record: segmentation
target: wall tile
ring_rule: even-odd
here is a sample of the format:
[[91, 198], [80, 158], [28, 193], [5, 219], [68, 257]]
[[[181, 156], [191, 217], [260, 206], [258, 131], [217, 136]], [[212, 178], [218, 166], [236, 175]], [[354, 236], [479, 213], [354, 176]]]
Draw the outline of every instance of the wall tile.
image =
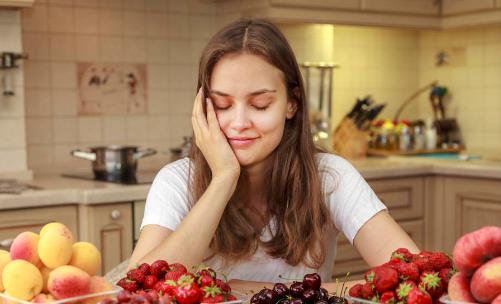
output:
[[123, 9], [126, 10], [144, 10], [145, 8], [145, 4], [146, 0], [123, 0]]
[[103, 62], [121, 62], [123, 59], [123, 43], [122, 38], [118, 37], [110, 36], [104, 36], [99, 38], [100, 50], [100, 60]]
[[77, 92], [73, 89], [52, 89], [52, 99], [53, 111], [52, 109], [54, 119], [57, 117], [65, 116], [76, 117], [77, 113]]
[[105, 119], [103, 119], [103, 141], [109, 144], [116, 144], [117, 142], [126, 140], [126, 122], [124, 117], [116, 116], [118, 117], [108, 117]]
[[144, 37], [146, 33], [146, 14], [141, 11], [123, 11], [123, 36], [137, 36]]
[[169, 77], [170, 69], [173, 67], [169, 65], [162, 65], [158, 64], [154, 65], [148, 64], [147, 74], [148, 73], [147, 77], [149, 84], [149, 89], [167, 89], [169, 84]]
[[190, 26], [190, 19], [189, 15], [179, 14], [169, 14], [167, 17], [167, 33], [168, 37], [189, 39], [191, 31]]
[[98, 7], [98, 1], [100, 0], [78, 0], [74, 3], [74, 7], [83, 7], [94, 8]]
[[152, 13], [148, 13], [146, 16], [146, 31], [147, 37], [166, 38], [168, 35], [168, 25], [167, 14]]
[[3, 149], [7, 148], [12, 149], [17, 148], [17, 149], [25, 147], [25, 138], [24, 119], [20, 118], [2, 118], [0, 121], [0, 149]]
[[49, 89], [36, 89], [26, 89], [25, 94], [25, 108], [26, 116], [31, 117], [48, 116], [52, 113], [51, 104], [51, 98]]
[[53, 143], [53, 135], [52, 128], [51, 119], [47, 118], [26, 118], [26, 124], [27, 144], [49, 144]]
[[49, 81], [50, 70], [50, 66], [48, 62], [37, 61], [33, 60], [30, 60], [23, 63], [26, 86], [28, 88], [47, 88], [50, 86]]
[[122, 35], [122, 12], [113, 10], [102, 9], [98, 11], [99, 21], [99, 33], [106, 35]]
[[78, 131], [78, 143], [95, 142], [100, 142], [102, 139], [102, 121], [100, 117], [77, 117]]
[[76, 36], [65, 34], [51, 34], [50, 37], [50, 56], [51, 60], [56, 61], [75, 61], [75, 44], [74, 37]]
[[149, 113], [154, 115], [163, 114], [169, 114], [170, 111], [169, 106], [169, 95], [167, 90], [157, 90], [153, 89], [148, 91], [149, 101], [148, 107], [148, 111]]
[[48, 7], [44, 4], [39, 4], [38, 1], [34, 3], [33, 7], [28, 9], [22, 9], [21, 14], [22, 25], [23, 31], [38, 32], [43, 32], [47, 31], [48, 27]]
[[149, 137], [148, 130], [148, 122], [149, 116], [130, 116], [125, 118], [126, 122], [126, 136], [128, 141], [131, 142], [141, 140], [145, 140]]
[[75, 37], [75, 55], [76, 61], [80, 61], [89, 62], [98, 61], [99, 57], [99, 41], [98, 36], [90, 35], [79, 35]]
[[34, 33], [26, 32], [22, 34], [23, 42], [23, 51], [29, 54], [30, 59], [41, 60], [45, 60], [49, 59], [49, 41], [48, 36], [44, 33]]
[[73, 62], [64, 63], [62, 62], [52, 62], [51, 65], [51, 87], [56, 88], [75, 89], [77, 81], [76, 78], [77, 77], [76, 72], [76, 64]]
[[77, 118], [53, 118], [53, 125], [54, 143], [58, 144], [65, 143], [76, 143], [78, 138], [77, 137]]
[[[169, 62], [169, 39], [156, 39], [152, 38], [147, 40], [146, 44], [147, 54], [147, 62], [150, 63], [164, 63], [164, 64]], [[187, 53], [185, 48], [184, 52]]]
[[122, 1], [120, 0], [99, 0], [98, 2], [98, 6], [102, 8], [117, 9], [123, 8], [122, 7]]
[[49, 31], [53, 32], [66, 33], [74, 33], [74, 12], [72, 7], [49, 6], [48, 15], [48, 25]]
[[53, 164], [53, 146], [45, 144], [46, 145], [33, 144], [35, 145], [28, 145], [27, 152], [27, 159], [28, 167], [32, 169], [34, 168], [41, 167], [49, 166]]
[[147, 2], [146, 0], [145, 6], [147, 11], [156, 12], [167, 12], [168, 6], [168, 1], [166, 0], [148, 0]]
[[151, 140], [166, 140], [170, 138], [170, 134], [172, 134], [172, 126], [170, 122], [172, 118], [166, 115], [150, 115], [148, 120], [149, 138]]
[[146, 54], [146, 40], [143, 38], [137, 37], [128, 37], [123, 39], [123, 61], [130, 63], [145, 63], [147, 55]]
[[197, 63], [193, 61], [192, 54], [186, 50], [191, 49], [191, 42], [188, 40], [179, 40], [170, 40], [168, 46], [168, 62], [174, 64], [184, 64]]
[[98, 24], [99, 26], [98, 17], [98, 10], [93, 8], [75, 8], [74, 12], [75, 14], [75, 32], [78, 34], [98, 34]]

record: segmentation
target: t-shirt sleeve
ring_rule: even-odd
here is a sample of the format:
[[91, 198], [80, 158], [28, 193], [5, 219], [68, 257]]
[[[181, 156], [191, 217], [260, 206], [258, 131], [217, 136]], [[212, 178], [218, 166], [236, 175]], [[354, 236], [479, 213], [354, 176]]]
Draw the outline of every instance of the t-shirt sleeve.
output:
[[387, 209], [385, 205], [381, 202], [369, 185], [355, 168], [349, 162], [342, 158], [334, 155], [330, 155], [326, 157], [326, 168], [323, 169], [327, 171], [328, 175], [324, 180], [324, 191], [330, 187], [332, 190], [326, 196], [331, 213], [332, 218], [338, 230], [342, 231], [352, 245], [354, 239], [360, 228], [370, 219], [380, 211]]
[[167, 228], [174, 231], [188, 213], [189, 209], [187, 195], [187, 170], [181, 161], [177, 161], [162, 168], [156, 176], [151, 186], [147, 196], [144, 214], [140, 230], [146, 225], [155, 224]]

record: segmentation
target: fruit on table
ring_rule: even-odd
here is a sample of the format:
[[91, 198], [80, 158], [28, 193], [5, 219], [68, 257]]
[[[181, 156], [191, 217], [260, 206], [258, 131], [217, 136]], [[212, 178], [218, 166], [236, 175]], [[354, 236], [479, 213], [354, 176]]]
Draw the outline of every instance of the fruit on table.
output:
[[[113, 289], [113, 287], [110, 282], [108, 282], [105, 278], [98, 276], [92, 276], [90, 279], [89, 293], [97, 293], [107, 291], [109, 291]], [[99, 302], [108, 298], [108, 296], [102, 296], [98, 297], [94, 297], [82, 300], [82, 304], [94, 304], [99, 303]]]
[[42, 292], [44, 293], [48, 293], [47, 283], [48, 281], [49, 276], [52, 271], [53, 270], [45, 266], [42, 266], [40, 269], [40, 271], [42, 275], [43, 281], [43, 285]]
[[77, 242], [72, 245], [72, 255], [70, 260], [68, 264], [79, 268], [87, 272], [91, 276], [96, 275], [101, 265], [101, 255], [99, 251], [92, 243], [86, 242]]
[[11, 261], [10, 254], [9, 252], [4, 250], [0, 250], [0, 292], [2, 292], [4, 291], [4, 287], [2, 281], [2, 275], [4, 267]]
[[84, 271], [76, 267], [68, 265], [64, 265], [55, 269], [50, 273], [47, 284], [48, 289], [51, 294], [57, 299], [61, 299], [83, 295], [90, 293], [90, 276]]
[[38, 254], [38, 244], [39, 238], [38, 234], [28, 231], [23, 232], [16, 236], [10, 248], [10, 256], [12, 260], [21, 259], [25, 260], [35, 265], [39, 265], [40, 261]]
[[491, 226], [487, 226], [462, 236], [456, 243], [453, 250], [454, 263], [459, 271], [468, 276], [471, 276], [475, 270], [488, 260], [495, 257], [501, 256], [501, 227]]
[[41, 260], [48, 268], [54, 269], [60, 266], [67, 265], [71, 259], [73, 251], [72, 246], [74, 242], [74, 238], [70, 230], [62, 224], [55, 223], [53, 224], [49, 224], [43, 227], [40, 234], [40, 238], [38, 242], [38, 253]]
[[475, 271], [472, 277], [470, 286], [471, 292], [475, 299], [482, 303], [489, 303], [494, 300], [495, 297], [501, 294], [501, 255], [499, 257], [492, 259], [483, 265]]
[[457, 273], [451, 277], [449, 282], [448, 289], [448, 295], [450, 299], [454, 301], [467, 302], [475, 302], [474, 298], [470, 291], [470, 282], [469, 278], [465, 275], [461, 273]]
[[34, 265], [22, 259], [14, 260], [8, 263], [5, 267], [2, 274], [2, 282], [7, 293], [12, 296], [24, 300], [30, 300], [35, 296], [39, 294], [42, 288], [43, 284], [42, 276], [38, 268]]

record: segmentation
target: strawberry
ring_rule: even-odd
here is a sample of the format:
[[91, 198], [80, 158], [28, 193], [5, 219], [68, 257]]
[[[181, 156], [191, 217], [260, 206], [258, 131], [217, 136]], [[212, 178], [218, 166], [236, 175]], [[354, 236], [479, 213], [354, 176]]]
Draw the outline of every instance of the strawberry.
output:
[[356, 284], [352, 286], [349, 291], [349, 295], [352, 297], [359, 298], [362, 296], [362, 291], [363, 285], [361, 284]]
[[397, 302], [396, 300], [396, 296], [394, 291], [386, 291], [381, 295], [380, 302], [381, 303], [395, 304]]
[[364, 274], [365, 281], [368, 283], [373, 283], [374, 276], [375, 272], [375, 268], [373, 268], [369, 270]]
[[421, 289], [417, 288], [413, 288], [409, 293], [407, 299], [407, 304], [432, 304], [433, 302], [432, 298], [430, 296], [426, 291], [422, 291]]
[[415, 282], [410, 280], [406, 280], [408, 281], [401, 282], [398, 286], [396, 290], [397, 296], [400, 301], [407, 301], [408, 294], [409, 294], [412, 289], [417, 288], [417, 286]]
[[139, 268], [135, 268], [137, 269], [133, 269], [127, 272], [127, 278], [141, 284], [144, 282], [146, 276], [145, 275]]
[[202, 288], [206, 286], [212, 286], [216, 283], [215, 282], [214, 278], [207, 274], [204, 274], [199, 277], [198, 276], [197, 282], [200, 288]]
[[234, 301], [238, 299], [234, 296], [235, 295], [230, 294], [225, 294], [224, 297], [225, 297], [225, 301]]
[[216, 279], [216, 286], [220, 288], [223, 293], [230, 293], [231, 291], [231, 287], [225, 282], [220, 279]]
[[212, 277], [214, 279], [216, 279], [216, 273], [212, 268], [206, 267], [201, 269], [200, 270], [199, 268], [195, 274], [196, 279], [197, 278], [202, 276], [205, 275]]
[[163, 260], [158, 260], [154, 262], [153, 262], [150, 267], [151, 274], [156, 276], [159, 279], [164, 277], [166, 272], [169, 270], [169, 266], [167, 262]]
[[142, 263], [142, 264], [138, 266], [140, 267], [136, 267], [141, 270], [141, 271], [145, 276], [150, 274], [151, 273], [150, 270], [150, 265], [147, 263]]
[[126, 290], [121, 290], [117, 295], [117, 301], [120, 303], [129, 303], [131, 296], [131, 292], [130, 292]]
[[412, 262], [418, 266], [420, 272], [428, 271], [432, 271], [433, 270], [433, 266], [430, 261], [429, 257], [431, 256], [429, 255], [423, 255], [420, 253], [419, 255], [415, 256], [414, 257], [412, 261]]
[[172, 264], [171, 264], [169, 268], [171, 269], [169, 270], [175, 270], [180, 272], [184, 274], [185, 273], [187, 273], [187, 270], [185, 266], [179, 263], [174, 263]]
[[171, 270], [167, 272], [164, 277], [164, 280], [168, 280], [177, 281], [180, 277], [184, 275], [184, 273], [179, 271], [180, 270]]
[[225, 302], [224, 296], [221, 294], [211, 297], [204, 297], [201, 299], [201, 303], [220, 303]]
[[441, 296], [443, 292], [443, 287], [442, 282], [437, 272], [423, 272], [421, 275], [420, 280], [419, 287], [427, 292], [433, 298], [437, 298]]
[[143, 284], [143, 289], [154, 289], [155, 284], [159, 281], [158, 280], [156, 276], [151, 274], [146, 276], [144, 281]]
[[361, 297], [364, 299], [370, 299], [374, 297], [376, 293], [375, 292], [373, 285], [370, 283], [365, 283], [362, 287], [361, 293]]
[[187, 281], [181, 285], [177, 286], [175, 290], [175, 298], [177, 303], [180, 304], [192, 304], [196, 303], [201, 299], [202, 295], [202, 293], [196, 284], [192, 280], [192, 283], [188, 283]]
[[452, 266], [452, 262], [451, 258], [444, 253], [442, 252], [434, 252], [429, 258], [430, 262], [433, 266], [433, 270], [438, 271], [439, 271], [444, 268], [451, 268]]
[[391, 256], [391, 259], [397, 258], [405, 262], [410, 262], [412, 259], [414, 255], [406, 248], [399, 248], [393, 252]]
[[156, 283], [158, 284], [156, 285], [155, 286], [155, 290], [163, 295], [167, 295], [174, 296], [175, 294], [175, 290], [177, 286], [177, 283], [171, 280], [167, 280], [163, 282], [160, 281]]
[[117, 282], [117, 285], [121, 287], [125, 290], [131, 292], [135, 292], [139, 287], [139, 286], [136, 281], [128, 279], [129, 278], [123, 278]]
[[449, 281], [452, 276], [456, 273], [456, 270], [454, 269], [448, 268], [444, 268], [439, 271], [439, 276], [442, 281], [442, 284], [444, 288], [444, 291], [447, 292], [448, 288]]
[[412, 263], [400, 263], [398, 266], [397, 270], [399, 274], [400, 279], [403, 280], [410, 280], [416, 282], [420, 281], [419, 280], [420, 274], [418, 266], [414, 263], [410, 262]]
[[398, 272], [394, 269], [390, 267], [385, 266], [381, 266], [376, 268], [373, 282], [376, 290], [380, 293], [393, 289], [397, 286], [399, 281], [398, 276]]
[[202, 300], [200, 301], [203, 303], [215, 303], [224, 302], [224, 298], [220, 289], [216, 286], [212, 286], [212, 287], [207, 286], [202, 288], [203, 296]]
[[396, 270], [398, 270], [399, 265], [404, 263], [403, 261], [397, 258], [394, 258], [380, 266], [385, 266], [390, 267]]

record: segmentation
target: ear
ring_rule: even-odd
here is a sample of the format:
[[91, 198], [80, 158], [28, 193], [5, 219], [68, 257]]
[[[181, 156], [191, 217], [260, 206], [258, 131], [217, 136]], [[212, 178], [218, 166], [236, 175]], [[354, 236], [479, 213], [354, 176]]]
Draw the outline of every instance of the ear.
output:
[[293, 118], [297, 110], [297, 101], [295, 100], [291, 100], [287, 102], [287, 109], [286, 118], [289, 119]]

